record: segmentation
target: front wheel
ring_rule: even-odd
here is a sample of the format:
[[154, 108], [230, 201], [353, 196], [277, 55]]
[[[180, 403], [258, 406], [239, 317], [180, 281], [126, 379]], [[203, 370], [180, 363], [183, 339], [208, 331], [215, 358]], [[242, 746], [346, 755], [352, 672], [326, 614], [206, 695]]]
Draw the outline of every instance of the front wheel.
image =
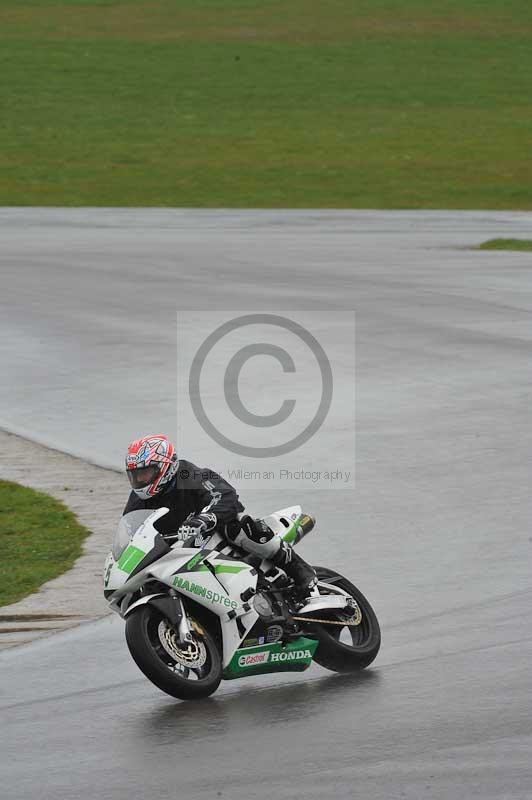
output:
[[148, 603], [137, 608], [127, 617], [125, 631], [127, 644], [134, 661], [147, 678], [161, 690], [174, 697], [186, 700], [198, 699], [210, 695], [217, 689], [222, 677], [222, 665], [220, 653], [212, 636], [199, 622], [189, 618], [193, 632], [192, 641], [185, 646], [181, 644], [169, 620], [154, 607]]
[[[320, 641], [313, 658], [317, 663], [326, 668], [338, 672], [349, 672], [366, 668], [375, 658], [379, 650], [381, 641], [380, 627], [376, 616], [369, 602], [356, 586], [335, 571], [322, 567], [315, 567], [318, 579], [344, 591], [355, 600], [360, 609], [362, 617], [359, 625], [348, 625], [349, 618], [337, 613], [327, 615], [332, 622], [347, 622], [344, 626], [340, 624], [317, 624], [313, 626], [312, 635]], [[327, 590], [320, 588], [320, 593], [325, 594]]]

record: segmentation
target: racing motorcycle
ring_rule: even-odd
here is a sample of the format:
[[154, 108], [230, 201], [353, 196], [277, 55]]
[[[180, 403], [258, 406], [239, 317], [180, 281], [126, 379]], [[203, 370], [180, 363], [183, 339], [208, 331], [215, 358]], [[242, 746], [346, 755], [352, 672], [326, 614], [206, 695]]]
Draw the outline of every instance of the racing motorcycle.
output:
[[[304, 599], [300, 597], [292, 581], [283, 571], [232, 546], [217, 532], [199, 547], [194, 547], [194, 538], [170, 544], [157, 530], [157, 521], [169, 511], [163, 507], [156, 510], [139, 510], [128, 513], [120, 520], [104, 570], [104, 594], [112, 609], [125, 619], [126, 641], [132, 657], [145, 676], [162, 691], [181, 699], [198, 699], [212, 694], [222, 681], [266, 673], [306, 670], [313, 661], [335, 672], [350, 672], [365, 668], [376, 658], [380, 645], [380, 630], [376, 615], [364, 595], [349, 580], [331, 569], [315, 567], [319, 581]], [[272, 530], [293, 546], [314, 528], [315, 520], [297, 505], [276, 512], [263, 519]]]

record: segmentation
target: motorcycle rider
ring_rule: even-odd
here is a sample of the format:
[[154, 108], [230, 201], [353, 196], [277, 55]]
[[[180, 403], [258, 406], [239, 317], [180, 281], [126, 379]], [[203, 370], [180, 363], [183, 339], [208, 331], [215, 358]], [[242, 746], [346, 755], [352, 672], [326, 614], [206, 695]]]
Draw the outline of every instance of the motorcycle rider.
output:
[[215, 530], [224, 535], [228, 542], [261, 559], [267, 559], [293, 579], [298, 591], [305, 592], [317, 583], [316, 572], [299, 555], [261, 520], [245, 515], [239, 519], [239, 513], [244, 511], [236, 490], [218, 474], [208, 469], [201, 469], [191, 462], [178, 457], [174, 446], [164, 434], [142, 436], [129, 445], [126, 456], [126, 471], [132, 490], [122, 514], [141, 509], [155, 509], [165, 506], [170, 511], [155, 524], [159, 532], [168, 539], [184, 539], [195, 536], [194, 546], [202, 547]]

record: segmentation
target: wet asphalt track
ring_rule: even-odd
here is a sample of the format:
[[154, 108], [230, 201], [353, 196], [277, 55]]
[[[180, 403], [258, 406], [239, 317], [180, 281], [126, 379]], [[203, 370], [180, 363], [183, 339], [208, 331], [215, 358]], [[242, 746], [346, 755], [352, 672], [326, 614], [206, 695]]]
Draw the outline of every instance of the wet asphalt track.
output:
[[530, 552], [530, 388], [532, 255], [472, 252], [463, 248], [494, 236], [531, 236], [532, 214], [223, 212], [0, 210], [0, 367], [0, 425], [106, 464], [119, 464], [124, 441], [140, 428], [174, 429], [174, 327], [160, 324], [177, 306], [259, 308], [357, 309], [357, 492], [259, 489], [245, 493], [248, 506], [263, 511], [298, 501], [317, 512], [320, 524], [301, 549], [310, 560], [342, 569], [370, 596], [383, 626], [383, 648], [373, 667], [358, 677], [334, 676], [316, 667], [299, 676], [269, 676], [224, 684], [214, 697], [197, 705], [175, 702], [156, 691], [138, 672], [127, 655], [119, 620], [110, 619], [0, 654], [0, 729], [1, 795], [4, 800], [149, 797], [314, 798], [530, 798], [532, 786], [530, 700], [531, 625]]

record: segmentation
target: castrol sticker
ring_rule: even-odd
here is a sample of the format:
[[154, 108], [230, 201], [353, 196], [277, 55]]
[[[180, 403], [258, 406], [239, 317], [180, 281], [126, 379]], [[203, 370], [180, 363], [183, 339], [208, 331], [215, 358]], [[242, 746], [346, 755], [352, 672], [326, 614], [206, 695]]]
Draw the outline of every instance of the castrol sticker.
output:
[[260, 664], [264, 664], [269, 661], [270, 651], [264, 651], [246, 655], [241, 655], [238, 660], [238, 665], [241, 667], [248, 667], [255, 666]]

